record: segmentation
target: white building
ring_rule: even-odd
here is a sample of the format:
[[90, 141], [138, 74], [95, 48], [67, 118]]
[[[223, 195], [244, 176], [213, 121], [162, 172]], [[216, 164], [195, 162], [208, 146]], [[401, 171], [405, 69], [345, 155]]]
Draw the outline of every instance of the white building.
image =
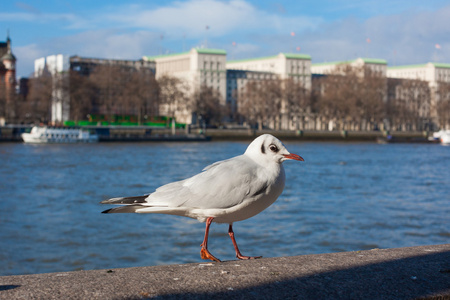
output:
[[264, 73], [269, 73], [278, 75], [280, 79], [286, 79], [290, 78], [298, 82], [303, 82], [305, 89], [311, 90], [311, 56], [306, 54], [299, 54], [279, 53], [278, 55], [265, 57], [230, 61], [226, 63], [226, 68], [229, 70], [235, 70], [252, 71]]
[[227, 103], [229, 103], [232, 114], [238, 112], [238, 102], [239, 94], [243, 92], [246, 86], [249, 81], [253, 81], [274, 80], [279, 79], [279, 76], [276, 74], [268, 72], [255, 71], [243, 70], [227, 70], [227, 76], [226, 74], [227, 82], [226, 86], [227, 90], [227, 96], [226, 94]]
[[[311, 91], [311, 56], [306, 54], [299, 54], [279, 53], [278, 55], [266, 57], [238, 60], [227, 62], [226, 66], [228, 71], [227, 80], [228, 80], [227, 89], [227, 96], [232, 104], [232, 108], [235, 109], [239, 102], [239, 95], [241, 95], [249, 81], [257, 81], [279, 79], [291, 79], [296, 83], [301, 84], [305, 90]], [[297, 129], [298, 124], [298, 119], [303, 116], [293, 115], [286, 106], [286, 102], [282, 101], [280, 120], [273, 120], [272, 126], [281, 129]]]
[[[181, 79], [188, 84], [189, 92], [192, 93], [199, 90], [202, 85], [210, 87], [218, 91], [221, 97], [222, 104], [225, 104], [226, 98], [226, 51], [217, 49], [192, 48], [189, 52], [156, 56], [146, 56], [142, 59], [149, 61], [154, 61], [156, 64], [156, 80], [165, 75], [173, 76]], [[175, 116], [178, 122], [185, 123], [192, 123], [192, 112], [186, 107], [181, 107], [176, 110]], [[161, 106], [161, 110], [164, 110], [164, 106]]]
[[58, 73], [65, 72], [69, 70], [70, 64], [69, 56], [65, 56], [61, 54], [52, 55], [45, 57], [40, 58], [35, 60], [35, 76], [39, 76], [45, 71], [49, 72], [52, 76]]
[[390, 78], [400, 79], [419, 80], [428, 82], [428, 85], [430, 89], [430, 101], [429, 106], [427, 109], [433, 121], [438, 124], [440, 123], [438, 118], [437, 105], [440, 96], [437, 92], [440, 82], [450, 83], [450, 64], [442, 63], [432, 63], [431, 62], [424, 64], [399, 66], [389, 67], [387, 70], [387, 77]]
[[348, 61], [339, 61], [319, 63], [312, 64], [311, 68], [311, 72], [314, 74], [329, 75], [336, 71], [337, 67], [344, 65], [349, 65], [357, 68], [368, 67], [371, 71], [379, 73], [379, 76], [386, 77], [387, 65], [387, 61], [383, 59], [358, 58], [357, 59]]
[[64, 92], [65, 90], [62, 86], [64, 79], [67, 79], [67, 75], [70, 65], [69, 56], [65, 56], [61, 54], [39, 58], [35, 60], [35, 76], [39, 76], [46, 72], [48, 72], [52, 77], [51, 122], [54, 124], [61, 124], [65, 121], [69, 120], [70, 108], [70, 95]]
[[432, 63], [430, 62], [426, 64], [410, 65], [389, 67], [387, 70], [387, 77], [392, 78], [408, 79], [421, 80], [426, 81], [430, 83], [430, 87], [436, 87], [438, 82], [450, 82], [450, 64], [438, 63]]

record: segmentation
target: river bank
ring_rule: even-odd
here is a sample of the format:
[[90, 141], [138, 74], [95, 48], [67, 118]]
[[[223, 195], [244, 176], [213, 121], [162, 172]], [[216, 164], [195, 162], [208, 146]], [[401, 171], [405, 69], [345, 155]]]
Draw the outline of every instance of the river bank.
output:
[[258, 259], [245, 261], [229, 261], [221, 263], [205, 262], [176, 265], [81, 271], [0, 277], [0, 298], [5, 299], [179, 299], [288, 299], [296, 298], [307, 299], [450, 299], [450, 244], [427, 246], [334, 253]]
[[[425, 143], [431, 142], [427, 139], [432, 133], [424, 131], [343, 131], [336, 130], [332, 131], [300, 130], [265, 130], [243, 129], [192, 129], [188, 130], [184, 129], [177, 129], [175, 132], [170, 129], [145, 127], [143, 126], [86, 126], [85, 128], [98, 135], [100, 142], [127, 142], [178, 141], [187, 141], [234, 140], [251, 140], [264, 133], [270, 133], [284, 140], [313, 141], [351, 141], [386, 142]], [[0, 127], [0, 142], [22, 142], [21, 133], [30, 131], [32, 126], [24, 125], [12, 125]]]
[[363, 141], [374, 142], [378, 141], [391, 142], [401, 142], [424, 143], [429, 142], [428, 137], [431, 133], [420, 131], [344, 131], [340, 131], [336, 130], [332, 131], [304, 130], [289, 131], [287, 130], [238, 130], [216, 129], [208, 129], [203, 133], [213, 140], [251, 140], [262, 134], [267, 133], [277, 136], [280, 140], [313, 141]]

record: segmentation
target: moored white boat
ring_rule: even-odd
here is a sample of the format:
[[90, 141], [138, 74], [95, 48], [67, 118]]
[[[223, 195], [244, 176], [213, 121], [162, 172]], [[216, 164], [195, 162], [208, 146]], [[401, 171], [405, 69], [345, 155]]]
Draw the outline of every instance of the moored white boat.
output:
[[94, 134], [90, 134], [90, 132], [79, 128], [59, 128], [43, 126], [34, 126], [30, 133], [22, 133], [21, 136], [25, 143], [47, 144], [48, 143], [89, 143], [98, 141], [98, 136]]
[[441, 130], [437, 132], [435, 132], [433, 133], [433, 137], [435, 140], [439, 140], [441, 144], [450, 145], [450, 130]]

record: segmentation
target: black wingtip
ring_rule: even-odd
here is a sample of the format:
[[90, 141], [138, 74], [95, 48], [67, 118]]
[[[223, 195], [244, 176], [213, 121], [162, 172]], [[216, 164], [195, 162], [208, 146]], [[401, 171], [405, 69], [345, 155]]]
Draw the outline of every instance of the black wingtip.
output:
[[102, 213], [107, 214], [105, 213], [109, 213], [112, 209], [113, 208], [109, 209], [108, 209], [101, 212]]

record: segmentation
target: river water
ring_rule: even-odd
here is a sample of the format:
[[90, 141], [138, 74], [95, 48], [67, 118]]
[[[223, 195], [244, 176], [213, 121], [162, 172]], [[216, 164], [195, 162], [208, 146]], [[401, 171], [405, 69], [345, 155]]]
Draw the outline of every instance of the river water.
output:
[[[208, 164], [243, 153], [248, 142], [209, 142], [204, 143], [105, 143], [82, 145], [28, 145], [16, 143], [0, 143], [0, 275], [37, 273], [200, 262], [199, 252], [204, 232], [204, 224], [188, 218], [154, 214], [100, 214], [102, 210], [110, 208], [98, 202], [111, 197], [139, 195], [151, 192], [160, 185], [196, 174]], [[304, 157], [305, 162], [288, 161], [284, 163], [287, 178], [284, 192], [273, 205], [257, 216], [235, 224], [234, 229], [241, 252], [245, 255], [271, 257], [449, 243], [450, 237], [450, 147], [426, 144], [326, 143], [286, 142], [288, 150]], [[224, 260], [235, 259], [233, 247], [227, 233], [227, 224], [212, 224], [208, 249], [216, 256]]]

